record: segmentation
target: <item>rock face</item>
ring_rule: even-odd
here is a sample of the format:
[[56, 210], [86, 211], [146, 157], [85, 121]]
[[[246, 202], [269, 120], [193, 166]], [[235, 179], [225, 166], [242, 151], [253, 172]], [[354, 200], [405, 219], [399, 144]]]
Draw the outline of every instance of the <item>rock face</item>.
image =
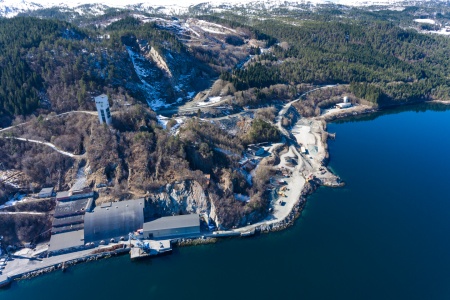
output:
[[151, 47], [151, 49], [147, 56], [146, 57], [151, 59], [157, 66], [160, 69], [165, 73], [167, 77], [172, 78], [173, 76], [170, 70], [162, 56], [156, 51], [154, 47]]
[[211, 206], [211, 202], [200, 184], [196, 181], [187, 180], [178, 183], [168, 184], [157, 193], [152, 194], [148, 197], [149, 205], [148, 215], [152, 217], [168, 216], [182, 214], [205, 213], [214, 220], [215, 218], [214, 208]]

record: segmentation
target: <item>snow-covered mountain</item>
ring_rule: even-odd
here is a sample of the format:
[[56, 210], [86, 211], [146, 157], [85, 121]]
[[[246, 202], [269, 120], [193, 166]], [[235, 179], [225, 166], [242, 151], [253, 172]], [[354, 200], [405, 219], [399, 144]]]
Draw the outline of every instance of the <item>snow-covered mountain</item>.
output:
[[41, 9], [45, 7], [44, 5], [26, 1], [22, 0], [16, 1], [18, 0], [0, 0], [0, 14], [1, 16], [10, 17], [17, 15], [19, 13], [29, 10], [34, 10]]
[[61, 2], [61, 0], [36, 0], [32, 1], [20, 0], [0, 0], [0, 16], [7, 17], [12, 17], [20, 13], [39, 9], [55, 7], [71, 9], [75, 9], [79, 14], [84, 14], [88, 4], [89, 12], [93, 14], [101, 14], [108, 8], [128, 8], [147, 11], [157, 10], [159, 13], [174, 14], [181, 14], [189, 11], [189, 8], [200, 4], [211, 8], [224, 6], [229, 7], [237, 6], [250, 8], [263, 6], [266, 8], [287, 7], [292, 9], [299, 6], [308, 4], [312, 5], [335, 4], [349, 6], [364, 6], [377, 5], [381, 6], [400, 5], [404, 6], [427, 2], [449, 2], [449, 0], [258, 0], [254, 1], [234, 0], [215, 0], [211, 1], [199, 0], [133, 0], [126, 1], [112, 0], [106, 0], [99, 2], [96, 0], [72, 0]]

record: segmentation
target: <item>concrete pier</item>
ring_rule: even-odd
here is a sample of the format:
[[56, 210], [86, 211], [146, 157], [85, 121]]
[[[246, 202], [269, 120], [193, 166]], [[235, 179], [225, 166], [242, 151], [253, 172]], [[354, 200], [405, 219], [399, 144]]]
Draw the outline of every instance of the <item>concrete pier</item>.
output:
[[157, 241], [151, 240], [147, 241], [148, 240], [144, 241], [149, 243], [150, 248], [148, 251], [144, 251], [144, 250], [136, 246], [130, 249], [130, 256], [131, 260], [136, 260], [152, 256], [156, 256], [166, 254], [171, 252], [172, 250], [170, 240], [165, 240]]

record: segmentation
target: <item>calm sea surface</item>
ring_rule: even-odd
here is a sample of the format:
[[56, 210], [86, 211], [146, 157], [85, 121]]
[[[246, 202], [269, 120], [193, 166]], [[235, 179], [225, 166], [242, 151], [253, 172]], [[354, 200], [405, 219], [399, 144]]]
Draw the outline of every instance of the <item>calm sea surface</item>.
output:
[[128, 256], [75, 266], [64, 273], [58, 272], [13, 284], [8, 290], [0, 291], [0, 300], [107, 299], [351, 299], [450, 299], [450, 107], [438, 105], [412, 107], [330, 124], [329, 131], [337, 133], [337, 139], [330, 142], [331, 159], [330, 166], [347, 184], [344, 188], [336, 189], [322, 188], [309, 198], [304, 212], [293, 228], [284, 231], [247, 239], [230, 239], [211, 245], [176, 249], [172, 255], [151, 260], [131, 263]]

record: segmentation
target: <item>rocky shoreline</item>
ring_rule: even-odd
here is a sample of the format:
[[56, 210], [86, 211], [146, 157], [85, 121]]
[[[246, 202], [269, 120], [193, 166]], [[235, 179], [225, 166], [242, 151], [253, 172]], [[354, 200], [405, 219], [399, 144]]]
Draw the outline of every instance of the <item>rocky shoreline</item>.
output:
[[[297, 218], [299, 218], [305, 206], [307, 201], [307, 197], [315, 192], [320, 185], [314, 182], [309, 182], [305, 184], [302, 190], [300, 198], [298, 200], [294, 205], [288, 216], [282, 220], [278, 222], [270, 224], [262, 224], [255, 227], [256, 232], [261, 233], [267, 233], [279, 231], [286, 229], [291, 226], [293, 226]], [[374, 113], [379, 111], [379, 109], [368, 106], [359, 106], [352, 109], [336, 112], [332, 114], [319, 117], [316, 119], [321, 119], [328, 123], [338, 119], [343, 118], [364, 114]], [[340, 187], [344, 185], [342, 182], [339, 186], [330, 186], [325, 184], [321, 184], [324, 186], [335, 187]], [[325, 155], [329, 155], [328, 150], [327, 149]]]
[[218, 240], [217, 238], [211, 237], [201, 237], [197, 238], [184, 238], [178, 239], [175, 241], [173, 241], [173, 245], [176, 246], [181, 247], [190, 246], [203, 245], [216, 243]]
[[313, 193], [319, 186], [316, 184], [307, 183], [303, 188], [301, 196], [287, 217], [279, 222], [264, 226], [265, 225], [260, 225], [259, 231], [262, 233], [267, 233], [279, 231], [283, 230], [289, 227], [294, 225], [296, 219], [299, 218], [305, 206], [307, 201], [307, 197]]

